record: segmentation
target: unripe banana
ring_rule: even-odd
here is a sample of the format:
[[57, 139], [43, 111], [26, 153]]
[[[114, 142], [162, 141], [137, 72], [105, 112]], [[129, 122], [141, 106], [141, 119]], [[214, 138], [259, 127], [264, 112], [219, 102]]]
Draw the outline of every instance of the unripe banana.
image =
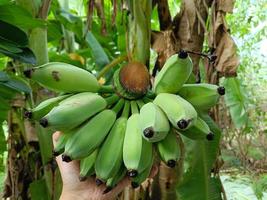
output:
[[24, 115], [29, 119], [39, 120], [49, 112], [50, 112], [51, 109], [59, 104], [59, 102], [65, 99], [71, 95], [63, 95], [61, 96], [54, 97], [43, 101], [34, 108], [25, 112]]
[[100, 148], [100, 150], [95, 163], [95, 169], [97, 178], [104, 182], [105, 182], [111, 177], [118, 172], [119, 169], [122, 164], [122, 151], [124, 138], [126, 127], [127, 122], [127, 118], [122, 117], [118, 119], [117, 119], [106, 139]]
[[141, 135], [142, 133], [140, 128], [139, 125], [140, 118], [139, 113], [133, 113], [127, 121], [126, 131], [124, 140], [123, 149], [123, 160], [128, 172], [127, 171], [128, 176], [133, 177], [137, 176], [139, 172], [140, 173], [147, 167], [148, 163], [149, 160], [146, 158], [150, 158], [152, 155], [152, 144], [143, 139]]
[[119, 171], [112, 177], [107, 180], [106, 185], [107, 186], [103, 193], [104, 194], [108, 193], [110, 191], [115, 187], [116, 187], [117, 183], [118, 183], [125, 177], [127, 170], [123, 164], [120, 167]]
[[97, 113], [105, 108], [107, 104], [104, 98], [94, 93], [86, 92], [82, 93], [79, 93], [68, 98], [60, 102], [58, 106], [54, 107], [51, 111], [40, 120], [40, 124], [44, 127], [49, 127], [58, 130], [69, 130], [81, 124], [86, 120]]
[[193, 106], [188, 102], [184, 99], [182, 98], [178, 95], [166, 93], [162, 93], [158, 95], [157, 96], [153, 102], [161, 108], [164, 112], [173, 126], [176, 128], [181, 130], [185, 130], [195, 123], [195, 122], [197, 118], [197, 113]]
[[180, 156], [180, 151], [178, 142], [176, 136], [176, 134], [171, 130], [164, 140], [161, 141], [156, 144], [159, 155], [161, 159], [168, 167], [173, 168], [174, 168]]
[[95, 149], [90, 155], [82, 159], [81, 158], [80, 165], [80, 173], [79, 177], [80, 181], [85, 181], [87, 177], [88, 177], [94, 174], [95, 172], [94, 166], [96, 158], [97, 158], [98, 150], [99, 149]]
[[138, 187], [149, 177], [151, 169], [152, 169], [153, 163], [153, 156], [152, 156], [149, 162], [149, 164], [143, 172], [142, 172], [132, 179], [131, 184], [133, 188], [137, 188]]
[[186, 51], [182, 51], [178, 54], [175, 54], [168, 58], [166, 62], [160, 72], [156, 75], [155, 80], [153, 87], [153, 91], [158, 94], [161, 93], [172, 93], [174, 94], [178, 92], [182, 86], [188, 79], [192, 71], [193, 67], [193, 66], [192, 62]]
[[146, 104], [141, 108], [140, 113], [140, 126], [142, 133], [143, 138], [150, 142], [157, 142], [165, 138], [170, 129], [170, 127], [169, 122], [167, 117], [164, 113], [158, 106], [151, 102]]
[[78, 131], [69, 138], [65, 146], [65, 150], [64, 153], [62, 157], [63, 161], [69, 162], [70, 161], [76, 159], [81, 159], [91, 154], [103, 141], [114, 123], [116, 118], [116, 114], [117, 113], [112, 110], [109, 109], [102, 111], [92, 118], [85, 124], [80, 128], [79, 127]]
[[65, 146], [67, 142], [67, 141], [72, 134], [73, 133], [68, 132], [68, 133], [61, 134], [57, 142], [54, 147], [53, 154], [55, 156], [57, 156], [63, 153], [65, 148]]
[[214, 135], [211, 131], [209, 127], [204, 120], [203, 120], [199, 117], [198, 117], [195, 124], [186, 130], [184, 131], [180, 131], [178, 132], [189, 138], [193, 140], [203, 140], [201, 139], [213, 140]]
[[39, 67], [33, 68], [29, 70], [24, 71], [25, 76], [32, 79], [36, 81], [41, 85], [47, 88], [55, 91], [72, 93], [77, 92], [86, 92], [84, 91], [92, 92], [96, 92], [99, 90], [100, 86], [97, 80], [94, 75], [87, 71], [78, 67], [65, 63], [56, 62], [52, 62], [43, 65]]
[[202, 111], [206, 111], [217, 104], [219, 99], [220, 95], [224, 95], [225, 91], [224, 87], [220, 87], [216, 85], [204, 83], [199, 83], [201, 84], [184, 84], [183, 86], [178, 93], [178, 94], [192, 104], [195, 108], [196, 109]]

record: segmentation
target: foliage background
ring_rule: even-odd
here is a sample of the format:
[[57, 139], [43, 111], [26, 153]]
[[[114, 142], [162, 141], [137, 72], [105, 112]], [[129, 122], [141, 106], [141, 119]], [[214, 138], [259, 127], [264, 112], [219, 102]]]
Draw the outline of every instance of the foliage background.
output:
[[[233, 37], [237, 45], [240, 58], [240, 66], [238, 70], [238, 77], [235, 79], [222, 79], [220, 84], [224, 84], [229, 92], [226, 96], [225, 100], [221, 102], [221, 109], [224, 110], [221, 124], [224, 131], [222, 145], [222, 159], [224, 160], [223, 173], [225, 176], [224, 182], [243, 183], [250, 182], [250, 186], [259, 200], [263, 197], [264, 193], [267, 189], [266, 183], [267, 175], [267, 143], [266, 139], [267, 133], [267, 65], [267, 11], [267, 4], [266, 0], [236, 0], [234, 13], [227, 16], [227, 21]], [[48, 18], [50, 22], [48, 25], [48, 39], [49, 57], [50, 61], [60, 61], [72, 63], [75, 65], [92, 70], [96, 67], [93, 63], [97, 60], [97, 66], [101, 66], [119, 55], [125, 50], [124, 31], [124, 26], [110, 27], [106, 27], [106, 35], [94, 34], [108, 56], [100, 60], [98, 55], [82, 42], [82, 38], [76, 37], [82, 34], [81, 19], [86, 18], [86, 13], [83, 0], [76, 1], [69, 1], [68, 13], [63, 12], [50, 14]], [[6, 123], [3, 124], [5, 134], [0, 134], [0, 143], [1, 153], [0, 158], [1, 166], [0, 180], [3, 184], [5, 171], [6, 154], [5, 149]], [[100, 21], [96, 15], [93, 15], [92, 33], [99, 33], [104, 30]], [[169, 1], [170, 10], [173, 17], [180, 8], [180, 1]], [[79, 49], [75, 43], [75, 50], [61, 47], [71, 45], [74, 36], [80, 42]], [[153, 11], [152, 16], [152, 26], [154, 30], [158, 30], [157, 14]], [[112, 15], [108, 11], [112, 9], [110, 3], [106, 3], [107, 10], [105, 14], [107, 23], [112, 19]], [[0, 57], [0, 70], [4, 67], [8, 61], [8, 57]], [[240, 188], [240, 194], [244, 193], [243, 197], [235, 197], [238, 199], [245, 198], [245, 189]], [[68, 40], [61, 41], [62, 34], [67, 35]], [[229, 193], [232, 191], [225, 191], [229, 196], [236, 195]], [[123, 15], [117, 18], [117, 20], [123, 20]], [[61, 0], [61, 6], [64, 6], [65, 1]], [[58, 6], [54, 2], [51, 8]], [[20, 24], [20, 26], [25, 28], [25, 24]], [[60, 22], [64, 25], [63, 29], [59, 23]], [[86, 38], [91, 41], [95, 39], [91, 38]], [[0, 188], [2, 191], [2, 183]]]

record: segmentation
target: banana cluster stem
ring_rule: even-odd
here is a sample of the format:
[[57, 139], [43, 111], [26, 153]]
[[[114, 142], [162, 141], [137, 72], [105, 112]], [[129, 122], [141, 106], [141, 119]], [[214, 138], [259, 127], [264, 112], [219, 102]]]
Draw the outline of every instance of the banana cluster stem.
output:
[[127, 60], [127, 56], [125, 55], [121, 55], [123, 56], [120, 56], [112, 61], [112, 62], [108, 64], [101, 70], [97, 76], [98, 81], [101, 77], [102, 77], [112, 68], [116, 66], [120, 63]]

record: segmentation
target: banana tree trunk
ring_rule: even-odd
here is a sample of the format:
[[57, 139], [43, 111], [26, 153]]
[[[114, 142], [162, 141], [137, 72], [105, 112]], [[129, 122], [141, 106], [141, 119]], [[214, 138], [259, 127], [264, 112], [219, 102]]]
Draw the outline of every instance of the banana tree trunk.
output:
[[[42, 130], [38, 124], [34, 124], [22, 118], [23, 114], [23, 109], [28, 105], [34, 105], [34, 103], [38, 102], [48, 94], [35, 85], [33, 87], [33, 96], [26, 99], [22, 97], [18, 100], [15, 101], [9, 114], [8, 123], [9, 132], [8, 145], [8, 160], [7, 164], [8, 168], [8, 176], [5, 187], [4, 197], [12, 199], [31, 199], [30, 194], [37, 189], [45, 189], [46, 193], [46, 199], [58, 199], [54, 192], [57, 187], [55, 187], [56, 183], [60, 178], [59, 173], [55, 173], [55, 163], [53, 163], [52, 154], [52, 146], [51, 133], [48, 133]], [[37, 61], [37, 66], [48, 62], [47, 41], [47, 31], [45, 27], [38, 27], [33, 29], [29, 33], [29, 45], [36, 57]], [[31, 13], [33, 17], [37, 17], [42, 19], [46, 19], [51, 1], [47, 0], [42, 1], [42, 5], [36, 8], [36, 4], [30, 1], [24, 0], [17, 0], [18, 4], [23, 7]]]

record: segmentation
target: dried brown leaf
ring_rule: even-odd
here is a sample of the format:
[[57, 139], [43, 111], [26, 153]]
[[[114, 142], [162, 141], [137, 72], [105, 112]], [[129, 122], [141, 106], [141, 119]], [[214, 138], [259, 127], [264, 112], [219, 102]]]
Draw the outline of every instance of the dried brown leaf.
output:
[[216, 53], [217, 59], [215, 63], [216, 69], [221, 74], [225, 76], [234, 76], [236, 75], [236, 71], [239, 64], [239, 60], [237, 55], [236, 53], [236, 49], [237, 49], [236, 45], [228, 32], [224, 32], [216, 49]]
[[156, 32], [152, 32], [152, 48], [158, 53], [158, 57], [157, 61], [159, 65], [159, 68], [162, 68], [163, 64], [165, 63], [166, 59], [172, 55], [177, 51], [176, 48], [176, 42], [174, 38], [173, 34], [171, 30], [166, 30], [168, 31]]

